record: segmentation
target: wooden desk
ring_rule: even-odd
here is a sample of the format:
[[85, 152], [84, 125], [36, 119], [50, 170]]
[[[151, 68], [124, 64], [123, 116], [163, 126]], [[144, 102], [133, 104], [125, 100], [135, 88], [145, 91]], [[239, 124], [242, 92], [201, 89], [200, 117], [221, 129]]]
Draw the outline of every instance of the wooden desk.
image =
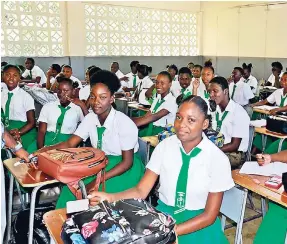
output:
[[148, 136], [144, 137], [141, 137], [141, 139], [147, 142], [151, 142], [150, 143], [151, 146], [155, 147], [157, 146], [159, 142], [158, 140], [158, 136]]
[[51, 211], [50, 211], [44, 214], [43, 219], [45, 224], [47, 228], [49, 233], [55, 242], [57, 244], [63, 244], [63, 242], [61, 238], [61, 234], [62, 226], [66, 219], [67, 219], [66, 210], [67, 209], [59, 209]]
[[[282, 185], [278, 190], [266, 187], [263, 183], [271, 177], [253, 175], [241, 174], [240, 175], [239, 170], [233, 170], [232, 172], [232, 176], [235, 183], [245, 188], [262, 196], [263, 197], [273, 201], [285, 207], [287, 207], [287, 193], [283, 191], [285, 190], [284, 189]], [[260, 184], [254, 183], [253, 179], [259, 180]]]
[[254, 108], [253, 107], [253, 112], [261, 113], [262, 114], [268, 115], [271, 113], [269, 112], [271, 111], [262, 109]]
[[149, 111], [149, 108], [145, 108], [144, 106], [140, 105], [137, 103], [128, 103], [128, 107], [134, 109], [141, 110], [147, 112]]

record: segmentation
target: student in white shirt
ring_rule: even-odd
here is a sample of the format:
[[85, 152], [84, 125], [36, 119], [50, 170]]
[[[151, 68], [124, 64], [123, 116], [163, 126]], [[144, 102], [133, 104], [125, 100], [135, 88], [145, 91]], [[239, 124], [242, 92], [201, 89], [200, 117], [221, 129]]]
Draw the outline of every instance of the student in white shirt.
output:
[[178, 75], [178, 69], [176, 65], [172, 64], [167, 66], [167, 70], [170, 74], [172, 78], [172, 80], [171, 93], [175, 96], [173, 97], [178, 97], [180, 94], [181, 88]]
[[[171, 94], [170, 90], [172, 83], [171, 76], [167, 71], [163, 71], [158, 74], [156, 78], [156, 82], [155, 87], [158, 95], [154, 99], [150, 109], [144, 116], [136, 118], [132, 118], [138, 127], [143, 127], [139, 133], [139, 137], [156, 135], [164, 129], [166, 125], [173, 125], [177, 109], [176, 98]], [[153, 89], [152, 87], [149, 89]]]
[[193, 77], [191, 81], [191, 87], [193, 96], [194, 95], [200, 96], [200, 97], [204, 98], [205, 90], [205, 86], [203, 82], [201, 77], [202, 69], [203, 67], [201, 65], [195, 64], [192, 73]]
[[191, 62], [187, 64], [187, 67], [190, 69], [191, 73], [194, 67], [194, 63], [192, 62]]
[[146, 168], [146, 172], [144, 176], [137, 186], [126, 191], [113, 194], [109, 194], [102, 192], [92, 192], [88, 197], [92, 206], [103, 200], [111, 202], [122, 199], [136, 198], [144, 200], [152, 189], [158, 178], [160, 182], [159, 195], [159, 199], [157, 209], [170, 215], [176, 220], [176, 224], [175, 231], [178, 236], [178, 244], [187, 244], [191, 243], [204, 244], [208, 243], [217, 244], [228, 243], [221, 228], [220, 221], [218, 217], [224, 192], [235, 186], [231, 174], [230, 164], [227, 156], [211, 142], [207, 138], [202, 131], [208, 127], [207, 110], [207, 105], [203, 99], [199, 97], [194, 97], [190, 100], [187, 100], [180, 106], [174, 123], [176, 134], [164, 140], [156, 147]]
[[282, 76], [284, 72], [282, 71], [283, 69], [283, 67], [281, 63], [277, 61], [278, 62], [274, 62], [270, 65], [272, 65], [272, 73], [269, 77], [266, 84], [264, 85], [269, 86], [273, 86], [277, 88], [280, 88], [280, 79]]
[[67, 141], [75, 131], [78, 125], [88, 113], [85, 103], [78, 99], [73, 97], [74, 90], [73, 85], [73, 81], [64, 77], [59, 83], [58, 92], [57, 91], [58, 101], [50, 102], [44, 105], [42, 109], [38, 120], [39, 124], [37, 140], [29, 146], [28, 151], [31, 153], [43, 147], [57, 144], [64, 141]]
[[192, 90], [190, 86], [191, 84], [192, 75], [190, 69], [186, 67], [182, 67], [181, 69], [180, 67], [178, 78], [180, 86], [180, 89], [173, 93], [176, 98], [176, 103], [179, 105], [181, 102], [182, 101], [189, 96], [192, 95]]
[[36, 123], [35, 118], [35, 110], [34, 101], [32, 97], [25, 91], [18, 86], [18, 85], [21, 80], [20, 75], [20, 71], [18, 67], [14, 65], [6, 65], [3, 70], [3, 79], [9, 89], [3, 90], [1, 94], [1, 119], [6, 129], [13, 135], [16, 140], [21, 140], [22, 142], [23, 148], [27, 149], [31, 142], [35, 140], [36, 136], [36, 131], [35, 127]]
[[27, 58], [25, 62], [25, 65], [26, 69], [23, 73], [21, 77], [25, 82], [32, 83], [37, 83], [41, 85], [45, 84], [47, 79], [42, 69], [35, 65], [35, 62], [33, 58]]
[[77, 78], [72, 75], [73, 74], [72, 67], [69, 65], [63, 65], [62, 68], [62, 72], [61, 72], [64, 76], [66, 78], [70, 79], [75, 83], [73, 84], [78, 84], [78, 87], [77, 87], [79, 90], [83, 88], [81, 81]]
[[127, 83], [127, 87], [123, 87], [123, 89], [125, 92], [129, 92], [133, 93], [136, 89], [140, 81], [140, 77], [139, 79], [137, 72], [137, 68], [139, 64], [139, 62], [137, 61], [132, 61], [130, 64], [131, 72], [124, 76], [128, 78], [126, 82]]
[[257, 79], [253, 76], [251, 74], [252, 65], [251, 63], [247, 65], [246, 63], [243, 63], [242, 67], [243, 69], [243, 76], [241, 77], [241, 81], [242, 81], [249, 85], [254, 95], [255, 94], [256, 94], [258, 83]]
[[117, 76], [121, 83], [121, 87], [119, 88], [118, 92], [122, 92], [124, 87], [128, 87], [128, 82], [127, 84], [128, 79], [121, 71], [119, 68], [119, 63], [117, 62], [112, 62], [111, 67], [110, 69], [112, 73], [113, 73]]
[[[90, 96], [92, 112], [86, 116], [72, 136], [66, 141], [59, 144], [41, 149], [36, 153], [54, 149], [77, 147], [83, 140], [90, 138], [92, 146], [100, 149], [105, 152], [108, 158], [108, 163], [106, 169], [106, 183], [105, 191], [111, 193], [125, 190], [135, 186], [140, 180], [144, 172], [144, 166], [137, 153], [139, 147], [138, 142], [138, 130], [136, 126], [129, 117], [122, 113], [113, 109], [112, 105], [114, 101], [114, 93], [120, 88], [120, 83], [116, 75], [108, 71], [102, 70], [97, 72], [90, 78], [91, 88], [91, 92]], [[68, 188], [64, 186], [58, 200], [56, 208], [62, 208], [67, 206], [65, 202], [75, 200], [75, 197]], [[84, 179], [84, 183], [87, 185], [95, 179], [95, 175]]]
[[61, 68], [59, 64], [52, 64], [47, 72], [47, 76], [46, 87], [47, 90], [53, 90], [52, 88], [54, 83], [56, 82], [56, 76], [61, 72]]
[[231, 165], [232, 169], [235, 169], [241, 166], [245, 159], [245, 153], [248, 149], [249, 137], [249, 127], [250, 119], [243, 107], [236, 103], [231, 99], [229, 97], [228, 83], [226, 79], [222, 77], [214, 77], [210, 82], [209, 87], [209, 91], [211, 100], [214, 100], [217, 105], [214, 121], [215, 121], [213, 129], [223, 134], [225, 138], [224, 145], [221, 149], [229, 158]]

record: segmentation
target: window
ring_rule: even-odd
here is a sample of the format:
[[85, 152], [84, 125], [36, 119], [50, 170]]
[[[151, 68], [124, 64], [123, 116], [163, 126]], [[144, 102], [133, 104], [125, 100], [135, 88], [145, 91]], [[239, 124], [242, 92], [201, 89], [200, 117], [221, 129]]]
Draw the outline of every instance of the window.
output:
[[86, 55], [91, 56], [112, 55], [135, 56], [189, 56], [198, 55], [197, 40], [197, 27], [196, 14], [187, 12], [182, 12], [162, 10], [157, 10], [127, 7], [105, 5], [101, 5], [90, 3], [86, 3], [85, 8], [86, 51]]
[[64, 56], [63, 37], [63, 25], [60, 16], [60, 3], [51, 1], [40, 1], [36, 2], [28, 1], [2, 1], [1, 4], [2, 10], [1, 33], [1, 48], [2, 56]]

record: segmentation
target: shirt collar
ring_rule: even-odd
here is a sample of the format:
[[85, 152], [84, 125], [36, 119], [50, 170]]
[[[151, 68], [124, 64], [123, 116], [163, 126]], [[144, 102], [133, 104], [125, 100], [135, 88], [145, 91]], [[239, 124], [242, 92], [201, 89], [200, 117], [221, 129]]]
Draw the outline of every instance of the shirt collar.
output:
[[231, 99], [230, 99], [228, 104], [224, 111], [220, 111], [222, 110], [220, 108], [218, 104], [216, 110], [216, 111], [220, 113], [223, 113], [225, 111], [233, 111], [234, 109], [235, 102]]
[[15, 94], [20, 90], [20, 88], [18, 85], [16, 88], [11, 91], [10, 92], [7, 88], [8, 93], [12, 93]]
[[[112, 127], [116, 112], [116, 111], [112, 106], [111, 109], [103, 125], [106, 129], [110, 129]], [[99, 120], [98, 121], [98, 126], [101, 126]]]
[[[204, 132], [202, 132], [202, 139], [198, 145], [196, 147], [201, 149], [202, 151], [206, 149], [207, 149], [207, 144], [206, 146], [207, 140], [209, 140], [206, 136]], [[176, 141], [180, 148], [182, 148], [184, 152], [185, 152], [185, 151], [181, 142], [176, 135]], [[188, 153], [189, 154], [190, 154], [192, 150]]]

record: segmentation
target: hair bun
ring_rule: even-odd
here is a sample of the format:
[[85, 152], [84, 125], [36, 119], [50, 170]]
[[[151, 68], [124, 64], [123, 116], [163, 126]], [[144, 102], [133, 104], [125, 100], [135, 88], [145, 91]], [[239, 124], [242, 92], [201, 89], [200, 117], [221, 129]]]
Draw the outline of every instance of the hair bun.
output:
[[205, 61], [204, 66], [205, 67], [212, 67], [212, 62], [210, 58], [209, 60]]

